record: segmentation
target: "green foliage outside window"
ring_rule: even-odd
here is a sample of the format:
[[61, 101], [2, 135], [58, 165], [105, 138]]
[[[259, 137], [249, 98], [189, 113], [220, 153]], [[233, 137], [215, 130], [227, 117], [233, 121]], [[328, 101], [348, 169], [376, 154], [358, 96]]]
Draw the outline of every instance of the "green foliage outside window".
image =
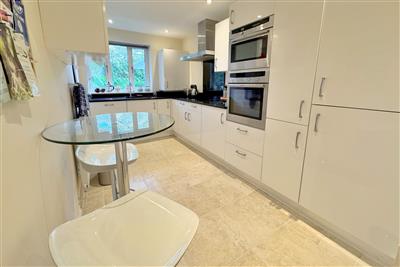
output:
[[128, 86], [130, 82], [129, 81], [129, 71], [128, 56], [128, 52], [127, 47], [123, 46], [113, 45], [109, 45], [110, 62], [112, 74], [112, 84], [116, 87], [118, 87], [122, 89], [126, 89]]

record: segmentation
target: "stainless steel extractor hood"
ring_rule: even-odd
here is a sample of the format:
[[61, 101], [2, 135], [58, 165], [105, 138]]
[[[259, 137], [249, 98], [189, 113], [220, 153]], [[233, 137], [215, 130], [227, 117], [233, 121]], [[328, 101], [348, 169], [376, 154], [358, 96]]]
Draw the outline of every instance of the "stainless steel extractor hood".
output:
[[193, 53], [183, 55], [180, 59], [183, 61], [205, 61], [209, 60], [214, 59], [215, 37], [215, 24], [218, 22], [208, 19], [206, 19], [198, 23], [198, 33], [197, 37], [198, 41], [198, 51]]

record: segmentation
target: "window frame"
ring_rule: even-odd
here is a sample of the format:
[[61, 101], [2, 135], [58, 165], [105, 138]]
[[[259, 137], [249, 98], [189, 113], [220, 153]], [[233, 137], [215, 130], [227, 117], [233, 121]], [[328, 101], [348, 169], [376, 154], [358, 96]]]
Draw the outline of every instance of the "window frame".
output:
[[[145, 58], [145, 66], [146, 86], [142, 87], [144, 93], [147, 89], [151, 92], [152, 85], [150, 59], [150, 46], [146, 45], [140, 45], [132, 44], [121, 42], [113, 41], [109, 41], [109, 45], [113, 45], [126, 47], [127, 51], [128, 61], [128, 70], [129, 84], [132, 89], [131, 93], [135, 93], [140, 92], [135, 88], [134, 75], [133, 55], [132, 50], [135, 48], [140, 48], [145, 50], [144, 56]], [[106, 68], [106, 77], [109, 84], [113, 85], [112, 75], [112, 71], [110, 57], [110, 53], [108, 53], [105, 60]], [[127, 93], [130, 93], [128, 88], [120, 88], [127, 91]], [[108, 93], [115, 93], [114, 91]]]

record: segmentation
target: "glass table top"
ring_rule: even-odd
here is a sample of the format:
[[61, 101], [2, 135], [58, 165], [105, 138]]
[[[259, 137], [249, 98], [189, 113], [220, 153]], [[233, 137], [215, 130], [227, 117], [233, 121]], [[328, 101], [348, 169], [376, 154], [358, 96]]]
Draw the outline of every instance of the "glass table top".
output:
[[163, 131], [171, 127], [174, 123], [173, 118], [169, 115], [146, 112], [125, 112], [123, 113], [102, 114], [68, 121], [51, 126], [42, 131], [42, 137], [48, 141], [63, 144], [93, 144], [108, 143], [124, 141], [135, 139], [155, 134]]

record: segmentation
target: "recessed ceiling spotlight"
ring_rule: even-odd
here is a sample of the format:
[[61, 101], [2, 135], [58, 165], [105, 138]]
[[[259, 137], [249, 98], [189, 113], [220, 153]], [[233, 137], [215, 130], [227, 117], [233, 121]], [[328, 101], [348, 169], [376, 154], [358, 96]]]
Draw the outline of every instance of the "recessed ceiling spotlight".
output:
[[262, 18], [262, 15], [257, 15], [257, 18]]
[[108, 19], [108, 23], [111, 24], [113, 24], [113, 20], [112, 19]]
[[165, 29], [164, 32], [167, 33], [170, 31], [167, 29]]
[[212, 4], [212, 0], [208, 0], [206, 1], [207, 5], [208, 5]]

